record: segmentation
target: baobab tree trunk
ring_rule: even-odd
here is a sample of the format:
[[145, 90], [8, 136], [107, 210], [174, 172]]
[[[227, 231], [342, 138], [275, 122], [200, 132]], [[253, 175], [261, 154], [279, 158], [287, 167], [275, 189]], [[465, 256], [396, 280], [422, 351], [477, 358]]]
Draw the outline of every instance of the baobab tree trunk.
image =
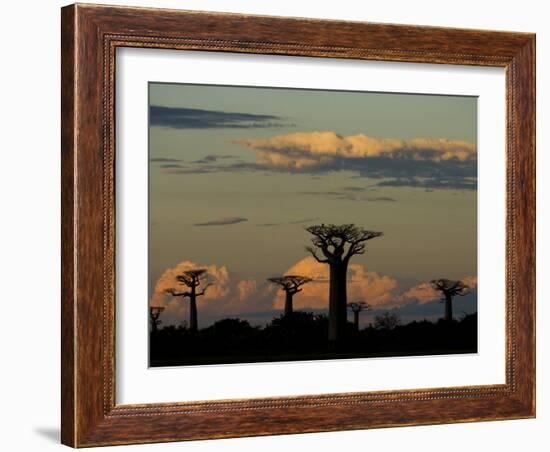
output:
[[197, 331], [197, 326], [198, 322], [197, 315], [197, 308], [196, 299], [194, 296], [190, 298], [190, 331], [195, 332]]
[[452, 297], [450, 294], [446, 294], [445, 297], [445, 311], [444, 320], [448, 322], [452, 321], [453, 317], [452, 301]]
[[191, 287], [190, 302], [190, 318], [189, 325], [190, 331], [195, 332], [196, 332], [198, 327], [197, 310], [196, 295], [196, 291], [195, 287]]
[[347, 320], [347, 292], [346, 287], [347, 265], [341, 262], [336, 264], [330, 264], [330, 277], [329, 300], [329, 346], [333, 349], [337, 348], [343, 337]]
[[284, 315], [287, 316], [292, 314], [293, 312], [293, 295], [290, 291], [286, 291], [285, 303], [284, 310]]
[[357, 332], [359, 331], [359, 316], [360, 312], [359, 311], [355, 311], [353, 312], [354, 316], [354, 325]]

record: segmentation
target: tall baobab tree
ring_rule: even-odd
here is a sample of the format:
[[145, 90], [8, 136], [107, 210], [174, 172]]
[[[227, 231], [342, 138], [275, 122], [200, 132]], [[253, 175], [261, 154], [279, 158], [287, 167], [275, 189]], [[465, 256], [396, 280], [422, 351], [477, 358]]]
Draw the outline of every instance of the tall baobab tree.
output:
[[359, 332], [359, 316], [362, 311], [366, 311], [371, 310], [371, 306], [367, 303], [363, 301], [355, 301], [357, 302], [352, 302], [347, 304], [347, 306], [352, 312], [354, 316], [354, 326], [357, 332], [358, 330]]
[[[183, 286], [188, 287], [188, 291], [179, 292], [175, 289], [169, 289], [165, 291], [175, 297], [189, 298], [190, 305], [189, 324], [189, 329], [193, 332], [197, 331], [198, 320], [197, 311], [197, 298], [204, 295], [211, 283], [206, 283], [207, 271], [206, 269], [194, 269], [190, 270], [187, 270], [176, 276], [176, 280]], [[202, 291], [198, 291], [198, 288], [203, 285]]]
[[312, 281], [309, 277], [297, 275], [284, 275], [286, 276], [268, 278], [268, 281], [280, 286], [285, 293], [284, 316], [291, 315], [293, 312], [293, 296], [298, 292], [302, 291], [301, 286]]
[[150, 318], [151, 330], [154, 334], [158, 331], [158, 327], [162, 322], [159, 318], [161, 313], [165, 310], [165, 307], [161, 306], [150, 306], [150, 310], [149, 312]]
[[461, 281], [459, 280], [438, 279], [430, 281], [431, 286], [442, 294], [445, 302], [445, 311], [444, 320], [450, 322], [453, 318], [453, 314], [452, 301], [454, 296], [463, 296], [470, 293], [470, 287]]
[[349, 261], [353, 256], [365, 253], [366, 246], [365, 242], [381, 236], [382, 232], [370, 231], [352, 224], [336, 225], [332, 224], [307, 226], [306, 231], [313, 235], [312, 242], [313, 246], [305, 247], [317, 261], [328, 265], [330, 270], [329, 289], [329, 343], [332, 349], [336, 347], [344, 334], [347, 320], [347, 273]]

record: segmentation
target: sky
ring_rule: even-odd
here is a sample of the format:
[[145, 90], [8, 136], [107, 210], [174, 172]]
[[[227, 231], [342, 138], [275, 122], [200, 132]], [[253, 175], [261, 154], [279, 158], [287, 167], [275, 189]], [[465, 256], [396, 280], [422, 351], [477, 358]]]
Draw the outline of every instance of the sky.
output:
[[328, 305], [328, 267], [315, 261], [305, 249], [312, 239], [305, 227], [316, 224], [352, 224], [385, 234], [367, 243], [367, 253], [353, 257], [348, 274], [348, 301], [364, 300], [374, 308], [361, 317], [362, 324], [368, 324], [377, 313], [394, 309], [404, 321], [441, 318], [443, 306], [427, 282], [435, 278], [463, 279], [473, 288], [470, 294], [455, 301], [455, 313], [477, 311], [477, 97], [247, 87], [149, 83], [149, 304], [165, 306], [163, 324], [178, 324], [188, 319], [188, 301], [166, 295], [166, 289], [177, 288], [175, 274], [193, 268], [206, 268], [211, 285], [199, 300], [199, 328], [226, 317], [239, 317], [261, 326], [282, 312], [283, 293], [266, 280], [270, 277], [296, 273], [314, 278], [294, 299], [294, 308], [324, 313]]

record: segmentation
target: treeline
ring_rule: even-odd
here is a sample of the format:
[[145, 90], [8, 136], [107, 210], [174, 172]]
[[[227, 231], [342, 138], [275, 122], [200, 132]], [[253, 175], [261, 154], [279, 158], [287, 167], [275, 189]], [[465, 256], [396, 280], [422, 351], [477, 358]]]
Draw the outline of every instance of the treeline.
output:
[[459, 320], [415, 321], [403, 325], [395, 314], [386, 313], [376, 317], [374, 323], [361, 329], [351, 322], [346, 323], [345, 338], [337, 351], [327, 348], [329, 321], [327, 315], [301, 311], [296, 311], [278, 316], [263, 327], [250, 325], [248, 321], [236, 317], [220, 320], [205, 328], [196, 330], [183, 326], [166, 326], [150, 332], [150, 365], [154, 367], [173, 365], [283, 361], [367, 357], [473, 353], [477, 352], [477, 314], [466, 315]]

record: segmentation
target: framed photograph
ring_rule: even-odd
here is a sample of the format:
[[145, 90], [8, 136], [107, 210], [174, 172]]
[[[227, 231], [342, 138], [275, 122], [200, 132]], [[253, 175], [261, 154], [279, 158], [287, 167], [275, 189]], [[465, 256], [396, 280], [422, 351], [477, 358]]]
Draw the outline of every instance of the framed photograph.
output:
[[62, 9], [62, 443], [78, 447], [524, 418], [535, 417], [535, 38], [533, 34], [76, 4]]

